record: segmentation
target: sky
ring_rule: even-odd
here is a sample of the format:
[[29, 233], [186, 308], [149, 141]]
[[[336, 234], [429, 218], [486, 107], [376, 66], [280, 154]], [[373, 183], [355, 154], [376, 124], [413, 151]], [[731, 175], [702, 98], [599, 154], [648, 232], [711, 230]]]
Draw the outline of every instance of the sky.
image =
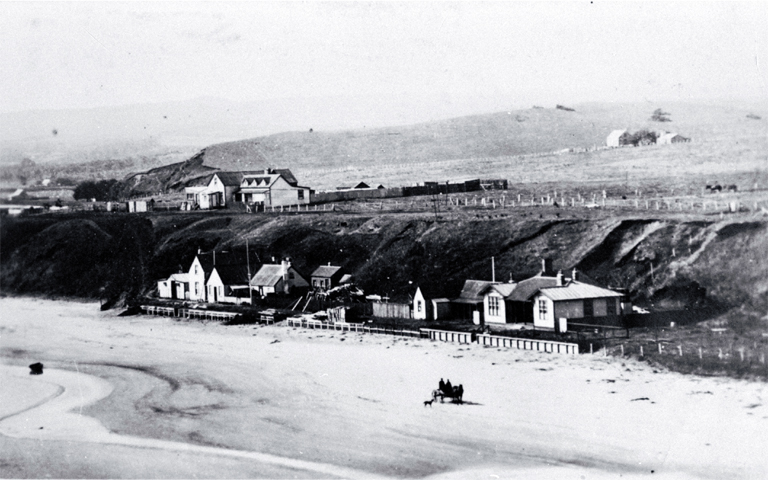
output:
[[176, 101], [210, 97], [241, 101], [330, 97], [407, 98], [511, 98], [522, 106], [557, 103], [727, 99], [768, 99], [768, 2], [641, 2], [641, 3], [592, 1], [566, 2], [437, 3], [357, 2], [342, 3], [292, 2], [215, 3], [135, 2], [0, 2], [0, 112], [46, 109], [65, 109]]

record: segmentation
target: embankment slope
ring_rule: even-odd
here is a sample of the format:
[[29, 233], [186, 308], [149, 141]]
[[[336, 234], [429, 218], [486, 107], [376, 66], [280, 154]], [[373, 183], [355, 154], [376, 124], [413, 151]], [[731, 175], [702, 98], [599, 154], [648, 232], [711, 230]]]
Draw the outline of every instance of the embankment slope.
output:
[[763, 257], [768, 248], [768, 224], [765, 220], [704, 218], [688, 220], [672, 217], [648, 218], [626, 217], [562, 218], [551, 215], [534, 215], [522, 209], [488, 218], [467, 215], [437, 222], [427, 214], [350, 215], [340, 214], [275, 216], [192, 213], [186, 214], [134, 216], [125, 214], [76, 216], [42, 216], [34, 218], [4, 219], [1, 226], [0, 284], [4, 292], [101, 298], [114, 302], [152, 291], [158, 279], [188, 268], [197, 251], [245, 249], [245, 238], [263, 262], [286, 256], [307, 276], [319, 265], [330, 263], [346, 267], [366, 292], [402, 296], [412, 292], [413, 285], [428, 285], [435, 295], [456, 297], [465, 279], [491, 279], [491, 256], [495, 261], [497, 281], [519, 280], [538, 273], [541, 257], [552, 257], [555, 269], [577, 268], [603, 284], [630, 289], [634, 301], [664, 307], [719, 305], [730, 308], [743, 307], [762, 312], [767, 307], [768, 267]]

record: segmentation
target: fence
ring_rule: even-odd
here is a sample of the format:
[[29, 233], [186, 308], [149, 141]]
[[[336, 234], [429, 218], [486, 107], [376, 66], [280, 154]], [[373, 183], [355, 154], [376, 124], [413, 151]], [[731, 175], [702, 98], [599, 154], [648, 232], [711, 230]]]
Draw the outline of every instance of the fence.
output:
[[410, 319], [412, 314], [410, 305], [405, 304], [391, 303], [375, 302], [372, 304], [373, 314], [374, 317], [385, 318], [399, 318]]
[[491, 335], [485, 334], [477, 334], [477, 343], [486, 346], [491, 346], [513, 348], [524, 350], [530, 350], [554, 353], [579, 354], [579, 348], [578, 344], [532, 339]]
[[140, 305], [142, 313], [149, 315], [175, 317], [180, 318], [219, 321], [224, 321], [231, 320], [241, 315], [240, 313], [215, 311], [210, 310], [177, 308], [147, 305]]
[[328, 330], [375, 334], [383, 334], [416, 338], [425, 338], [425, 334], [420, 331], [412, 330], [389, 328], [372, 327], [357, 323], [339, 323], [325, 322], [317, 320], [289, 318], [286, 322], [288, 326]]
[[436, 341], [451, 342], [464, 343], [466, 344], [474, 342], [474, 335], [470, 332], [462, 332], [448, 331], [429, 329], [420, 329], [421, 331], [426, 333], [431, 340]]

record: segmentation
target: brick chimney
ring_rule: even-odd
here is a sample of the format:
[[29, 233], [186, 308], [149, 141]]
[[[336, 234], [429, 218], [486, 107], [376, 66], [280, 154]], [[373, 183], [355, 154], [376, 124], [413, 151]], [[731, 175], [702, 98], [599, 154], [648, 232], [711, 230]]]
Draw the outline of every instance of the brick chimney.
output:
[[561, 287], [559, 286], [563, 286], [563, 275], [562, 271], [558, 271], [557, 275], [556, 276], [556, 286]]
[[577, 281], [577, 270], [575, 267], [572, 271], [572, 279], [573, 281]]

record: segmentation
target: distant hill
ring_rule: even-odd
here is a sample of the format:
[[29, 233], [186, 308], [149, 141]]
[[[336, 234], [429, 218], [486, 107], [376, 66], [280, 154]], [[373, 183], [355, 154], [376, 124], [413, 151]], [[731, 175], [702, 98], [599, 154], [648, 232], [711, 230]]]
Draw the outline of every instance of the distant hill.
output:
[[[427, 180], [446, 180], [483, 176], [525, 181], [557, 181], [599, 177], [627, 170], [629, 161], [644, 165], [644, 175], [659, 174], [650, 155], [663, 159], [672, 170], [680, 166], [682, 174], [700, 172], [699, 164], [705, 162], [712, 172], [725, 172], [738, 161], [742, 170], [767, 159], [764, 154], [768, 144], [768, 104], [737, 102], [686, 103], [672, 102], [567, 105], [568, 109], [536, 107], [397, 126], [330, 131], [316, 128], [248, 138], [254, 124], [266, 125], [266, 118], [277, 119], [274, 125], [291, 123], [284, 112], [270, 116], [265, 105], [251, 111], [239, 104], [200, 100], [197, 111], [185, 103], [174, 110], [179, 118], [163, 114], [163, 105], [126, 108], [124, 126], [115, 121], [102, 124], [98, 130], [106, 135], [116, 132], [126, 137], [115, 141], [111, 159], [129, 153], [142, 160], [116, 163], [115, 177], [124, 177], [132, 164], [136, 170], [177, 163], [188, 171], [170, 174], [163, 170], [154, 178], [145, 171], [134, 185], [143, 191], [161, 191], [174, 185], [177, 189], [200, 172], [191, 172], [182, 159], [196, 158], [195, 165], [226, 170], [254, 170], [268, 167], [291, 168], [300, 180], [314, 188], [331, 188], [353, 180], [398, 185]], [[642, 129], [674, 131], [694, 140], [685, 152], [685, 161], [672, 157], [674, 149], [605, 153], [594, 171], [586, 170], [572, 160], [557, 164], [521, 162], [519, 156], [601, 146], [611, 131], [624, 128], [634, 131]], [[139, 146], [131, 144], [131, 135], [140, 127], [142, 116], [148, 116], [147, 128], [158, 134]], [[658, 107], [669, 113], [670, 122], [653, 122], [650, 117]], [[208, 138], [229, 138], [247, 139], [199, 145], [188, 144]], [[344, 105], [340, 103], [329, 117], [335, 118], [343, 113]], [[100, 163], [99, 176], [109, 175], [109, 165]], [[99, 121], [97, 115], [91, 126], [95, 129]], [[258, 119], [257, 111], [264, 113], [264, 119]], [[328, 120], [328, 124], [344, 124], [336, 121]], [[56, 137], [67, 136], [60, 130]]]
[[[345, 172], [378, 182], [403, 182], [402, 176], [395, 175], [386, 169], [418, 171], [420, 166], [427, 170], [422, 174], [435, 176], [436, 172], [427, 165], [431, 162], [465, 159], [468, 167], [452, 176], [500, 175], [504, 178], [520, 177], [512, 159], [517, 156], [605, 145], [605, 139], [612, 130], [626, 128], [633, 132], [641, 129], [675, 131], [697, 142], [689, 156], [731, 149], [741, 155], [756, 156], [765, 151], [768, 122], [752, 119], [748, 115], [768, 111], [768, 105], [723, 103], [695, 104], [669, 102], [661, 104], [585, 104], [571, 106], [575, 111], [552, 108], [536, 108], [462, 117], [453, 119], [405, 126], [330, 132], [315, 131], [291, 132], [213, 145], [203, 149], [201, 157], [205, 165], [226, 170], [261, 169], [269, 166], [291, 168], [300, 179], [309, 178], [311, 186], [332, 188], [337, 177], [324, 175], [328, 171]], [[511, 159], [503, 170], [491, 171], [486, 167], [471, 168], [472, 159], [479, 161], [489, 159]], [[669, 113], [670, 122], [653, 122], [650, 117], [657, 107]], [[450, 171], [443, 171], [441, 175], [452, 175]], [[414, 178], [410, 181], [422, 181], [426, 178]]]

